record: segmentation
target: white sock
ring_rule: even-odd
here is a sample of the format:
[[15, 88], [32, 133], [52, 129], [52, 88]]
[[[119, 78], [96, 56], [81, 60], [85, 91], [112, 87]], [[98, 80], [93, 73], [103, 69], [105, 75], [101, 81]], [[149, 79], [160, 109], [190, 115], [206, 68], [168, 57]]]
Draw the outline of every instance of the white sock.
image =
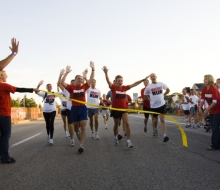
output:
[[127, 143], [130, 143], [130, 140], [127, 140]]
[[166, 137], [168, 135], [164, 134], [163, 137]]

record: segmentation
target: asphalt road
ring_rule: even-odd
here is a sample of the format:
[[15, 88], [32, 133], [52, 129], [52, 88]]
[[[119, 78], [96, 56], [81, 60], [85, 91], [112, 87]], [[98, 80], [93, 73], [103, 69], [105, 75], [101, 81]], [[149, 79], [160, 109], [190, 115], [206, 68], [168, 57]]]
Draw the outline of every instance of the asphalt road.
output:
[[[69, 147], [70, 139], [65, 137], [61, 117], [57, 115], [55, 125], [54, 142], [53, 146], [48, 145], [46, 141], [46, 133], [44, 120], [33, 121], [26, 123], [13, 125], [12, 134], [10, 141], [10, 155], [16, 159], [16, 163], [12, 164], [0, 164], [0, 190], [24, 190], [45, 189], [49, 190], [53, 189], [96, 190], [102, 189], [109, 190], [113, 189], [138, 190], [171, 189], [176, 190], [183, 189], [216, 190], [220, 188], [220, 151], [207, 151], [206, 149], [210, 144], [210, 139], [211, 133], [206, 133], [204, 129], [185, 129], [188, 139], [188, 149], [182, 146], [181, 134], [177, 126], [168, 121], [167, 123], [168, 127], [167, 134], [171, 140], [167, 143], [163, 143], [161, 129], [159, 124], [159, 136], [156, 138], [152, 136], [151, 120], [149, 121], [147, 134], [143, 132], [143, 114], [130, 114], [130, 121], [132, 134], [131, 138], [134, 148], [130, 149], [126, 148], [126, 139], [124, 136], [118, 147], [113, 144], [113, 133], [112, 129], [113, 123], [112, 117], [108, 122], [108, 129], [106, 130], [103, 123], [103, 118], [99, 117], [100, 126], [99, 131], [100, 140], [91, 139], [89, 127], [87, 123], [87, 137], [84, 145], [85, 151], [81, 154], [78, 153], [79, 142], [75, 136], [75, 147]], [[184, 124], [182, 117], [174, 117], [182, 124]]]

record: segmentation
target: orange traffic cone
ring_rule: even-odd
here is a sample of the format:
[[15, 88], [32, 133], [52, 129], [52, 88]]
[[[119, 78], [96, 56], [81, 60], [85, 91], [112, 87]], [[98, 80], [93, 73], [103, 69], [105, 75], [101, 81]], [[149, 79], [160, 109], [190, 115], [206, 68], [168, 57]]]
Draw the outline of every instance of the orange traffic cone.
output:
[[180, 116], [180, 109], [178, 109], [178, 116]]

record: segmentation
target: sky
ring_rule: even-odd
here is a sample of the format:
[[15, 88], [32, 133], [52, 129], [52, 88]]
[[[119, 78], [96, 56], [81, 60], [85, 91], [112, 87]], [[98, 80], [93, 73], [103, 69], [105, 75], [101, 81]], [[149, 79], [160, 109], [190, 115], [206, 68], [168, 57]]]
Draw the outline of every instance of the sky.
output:
[[[59, 0], [37, 0], [33, 1], [19, 0], [1, 0], [0, 5], [0, 60], [10, 55], [10, 40], [14, 37], [20, 42], [19, 52], [12, 62], [5, 68], [8, 76], [7, 83], [17, 87], [36, 87], [40, 80], [44, 80], [44, 84], [40, 89], [46, 90], [46, 83], [51, 83], [55, 92], [60, 69], [65, 69], [68, 64], [72, 69], [65, 82], [68, 82], [87, 68], [89, 69], [88, 77], [92, 69], [89, 65], [90, 60], [95, 62], [95, 78], [97, 82], [96, 87], [101, 90], [102, 95], [109, 90], [102, 67], [107, 66], [110, 79], [113, 80], [116, 75], [123, 75], [124, 85], [129, 85], [146, 77], [151, 73], [156, 73], [158, 81], [163, 82], [169, 87], [172, 93], [181, 91], [183, 87], [192, 87], [194, 83], [202, 83], [205, 74], [211, 74], [216, 78], [220, 78], [220, 0], [214, 0], [145, 0]], [[127, 91], [131, 98], [135, 92], [140, 95], [140, 90], [145, 86], [141, 84]], [[42, 98], [35, 94], [26, 93], [28, 98], [33, 97], [38, 104], [42, 102]], [[14, 99], [25, 96], [20, 93], [11, 94]]]

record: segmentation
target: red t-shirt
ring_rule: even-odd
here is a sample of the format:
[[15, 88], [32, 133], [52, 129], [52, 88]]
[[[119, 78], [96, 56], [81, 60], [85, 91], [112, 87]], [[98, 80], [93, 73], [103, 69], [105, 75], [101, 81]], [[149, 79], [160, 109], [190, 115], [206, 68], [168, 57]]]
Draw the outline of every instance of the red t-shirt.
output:
[[144, 92], [146, 87], [142, 89], [141, 90], [141, 96], [143, 100], [143, 104], [146, 108], [150, 108], [150, 102], [149, 102], [145, 100], [144, 99]]
[[0, 115], [3, 116], [11, 116], [11, 104], [10, 93], [14, 93], [16, 91], [16, 87], [10, 85], [6, 83], [0, 82]]
[[210, 110], [209, 111], [210, 114], [220, 114], [220, 96], [218, 90], [215, 86], [210, 86], [210, 87], [208, 90], [205, 86], [202, 90], [201, 96], [201, 100], [205, 100], [208, 104], [208, 105], [212, 105], [210, 104], [214, 101], [212, 100], [217, 100], [217, 102], [215, 106]]
[[131, 102], [132, 100], [130, 96], [131, 95], [126, 94], [127, 102], [127, 104]]
[[[99, 105], [103, 106], [107, 106], [105, 107], [110, 106], [109, 102], [107, 100], [103, 100], [102, 103], [101, 101]], [[100, 108], [104, 110], [108, 108]]]
[[112, 97], [114, 101], [113, 102], [112, 107], [115, 108], [123, 108], [127, 109], [128, 107], [126, 100], [126, 91], [130, 89], [130, 86], [129, 85], [120, 87], [115, 86], [117, 85], [112, 84], [111, 88], [110, 88], [112, 92]]
[[[66, 87], [67, 90], [70, 94], [70, 98], [75, 99], [80, 101], [84, 101], [84, 102], [86, 101], [85, 94], [85, 93], [90, 86], [89, 87], [88, 83], [86, 83], [81, 86], [79, 86], [67, 85], [67, 89]], [[85, 105], [77, 102], [73, 101], [72, 100], [72, 105], [75, 106], [83, 106]]]

